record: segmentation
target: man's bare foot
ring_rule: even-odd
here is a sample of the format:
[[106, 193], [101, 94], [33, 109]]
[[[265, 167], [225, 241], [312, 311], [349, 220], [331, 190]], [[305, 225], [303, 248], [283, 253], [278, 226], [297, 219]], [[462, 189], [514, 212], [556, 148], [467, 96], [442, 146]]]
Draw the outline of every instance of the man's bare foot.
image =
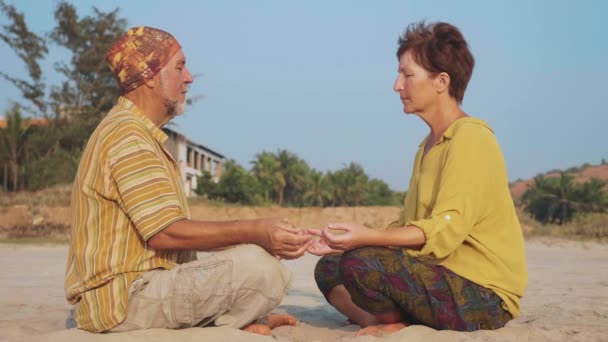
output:
[[286, 314], [269, 314], [259, 319], [258, 323], [266, 324], [272, 329], [280, 326], [287, 325], [296, 325], [297, 321], [294, 315]]
[[370, 335], [375, 336], [380, 336], [393, 333], [408, 326], [403, 322], [397, 322], [399, 323], [384, 324], [376, 325], [372, 325], [362, 329], [357, 332], [356, 336]]
[[241, 329], [244, 331], [255, 334], [268, 336], [271, 335], [271, 329], [269, 326], [262, 324], [251, 324]]
[[256, 319], [256, 323], [251, 324], [241, 329], [247, 332], [266, 336], [271, 335], [271, 330], [277, 327], [287, 325], [296, 325], [297, 319], [293, 315], [287, 314], [269, 314], [257, 320]]

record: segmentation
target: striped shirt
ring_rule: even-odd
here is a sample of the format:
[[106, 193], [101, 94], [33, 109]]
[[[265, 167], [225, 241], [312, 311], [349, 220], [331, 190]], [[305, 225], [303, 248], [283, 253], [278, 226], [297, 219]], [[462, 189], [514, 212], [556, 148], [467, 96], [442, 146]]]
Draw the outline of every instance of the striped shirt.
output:
[[65, 280], [66, 297], [70, 303], [77, 304], [74, 317], [79, 328], [94, 332], [101, 332], [115, 327], [126, 318], [129, 286], [143, 272], [158, 268], [169, 269], [178, 264], [195, 260], [196, 252], [156, 251], [148, 247], [147, 241], [157, 233], [172, 223], [191, 217], [182, 187], [178, 165], [163, 145], [168, 136], [127, 99], [121, 96], [118, 102], [98, 126], [90, 138], [82, 156], [72, 191], [71, 218], [71, 238]]

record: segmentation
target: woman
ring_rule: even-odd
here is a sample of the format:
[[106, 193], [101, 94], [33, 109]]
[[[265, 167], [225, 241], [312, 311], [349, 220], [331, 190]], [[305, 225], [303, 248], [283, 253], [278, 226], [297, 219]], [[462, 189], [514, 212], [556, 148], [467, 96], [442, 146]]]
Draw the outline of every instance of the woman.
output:
[[399, 41], [399, 68], [394, 90], [400, 96], [405, 112], [415, 114], [427, 123], [431, 131], [419, 146], [402, 215], [385, 230], [370, 229], [356, 224], [331, 224], [321, 230], [310, 230], [320, 238], [307, 249], [311, 254], [324, 255], [315, 268], [315, 278], [319, 288], [331, 305], [363, 328], [358, 334], [373, 334], [398, 330], [410, 324], [423, 324], [433, 328], [466, 331], [501, 328], [520, 312], [520, 303], [527, 281], [523, 237], [510, 194], [503, 157], [493, 132], [484, 121], [468, 116], [460, 107], [474, 64], [474, 59], [463, 36], [457, 28], [447, 23], [427, 24], [423, 22], [409, 26]]

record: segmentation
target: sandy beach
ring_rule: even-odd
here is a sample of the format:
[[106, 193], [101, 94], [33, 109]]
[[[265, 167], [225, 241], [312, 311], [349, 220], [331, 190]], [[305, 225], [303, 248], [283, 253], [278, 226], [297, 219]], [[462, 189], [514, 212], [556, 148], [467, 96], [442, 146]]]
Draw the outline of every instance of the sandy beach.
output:
[[608, 341], [608, 245], [560, 240], [547, 240], [535, 239], [527, 242], [527, 252], [530, 280], [523, 302], [522, 315], [502, 329], [469, 333], [438, 331], [422, 326], [412, 326], [390, 336], [354, 338], [357, 326], [345, 324], [345, 318], [326, 303], [314, 282], [312, 274], [317, 257], [310, 255], [285, 263], [295, 273], [293, 286], [277, 311], [287, 311], [298, 316], [299, 322], [295, 327], [281, 327], [274, 330], [272, 337], [262, 337], [227, 328], [196, 328], [177, 331], [157, 329], [116, 334], [93, 334], [75, 329], [66, 329], [66, 321], [70, 308], [64, 298], [63, 280], [67, 245], [33, 245], [0, 243], [0, 263], [6, 267], [1, 277], [0, 304], [0, 340], [5, 341], [164, 341], [332, 341], [350, 340], [369, 341]]

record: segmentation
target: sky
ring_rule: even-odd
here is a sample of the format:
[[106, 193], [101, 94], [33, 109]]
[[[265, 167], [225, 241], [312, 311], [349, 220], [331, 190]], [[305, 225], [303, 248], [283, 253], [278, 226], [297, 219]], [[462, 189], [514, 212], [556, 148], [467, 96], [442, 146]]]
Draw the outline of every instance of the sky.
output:
[[[172, 33], [182, 45], [190, 71], [197, 76], [188, 94], [205, 96], [176, 120], [174, 127], [196, 141], [249, 168], [257, 153], [285, 149], [305, 160], [311, 167], [321, 171], [336, 171], [351, 162], [359, 163], [370, 177], [384, 180], [394, 190], [406, 190], [418, 145], [429, 132], [428, 126], [417, 116], [404, 114], [399, 97], [392, 90], [398, 67], [396, 53], [398, 37], [410, 23], [444, 21], [459, 27], [468, 42], [477, 63], [462, 104], [464, 112], [488, 122], [495, 132], [505, 158], [510, 181], [525, 178], [553, 169], [562, 169], [587, 163], [598, 164], [608, 157], [608, 108], [605, 104], [608, 75], [608, 44], [603, 23], [608, 9], [607, 1], [449, 1], [319, 1], [284, 1], [278, 0], [228, 1], [100, 1], [72, 1], [81, 17], [91, 14], [93, 5], [104, 12], [120, 7], [119, 16], [128, 20], [129, 27], [143, 25], [159, 28]], [[54, 0], [4, 0], [23, 12], [31, 31], [46, 35], [54, 26], [53, 12], [58, 2]], [[63, 78], [53, 70], [54, 63], [71, 58], [64, 49], [51, 44], [49, 54], [42, 65], [47, 84], [58, 84]], [[1, 70], [13, 76], [26, 77], [25, 66], [7, 45], [0, 41]], [[0, 110], [4, 113], [21, 94], [9, 83], [0, 79]], [[0, 25], [7, 25], [8, 19], [2, 15]]]

